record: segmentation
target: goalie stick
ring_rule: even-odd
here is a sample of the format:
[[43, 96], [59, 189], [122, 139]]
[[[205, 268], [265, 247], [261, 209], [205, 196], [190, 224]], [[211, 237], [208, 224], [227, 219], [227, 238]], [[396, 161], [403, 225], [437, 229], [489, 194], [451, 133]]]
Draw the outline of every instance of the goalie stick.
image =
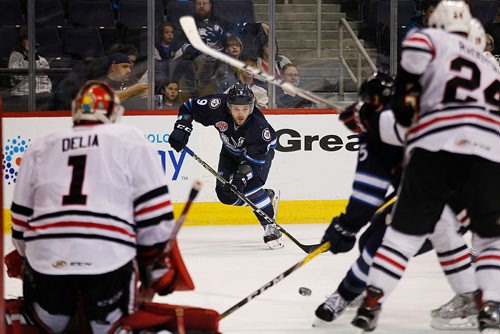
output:
[[[294, 243], [306, 253], [310, 253], [317, 248], [320, 244], [309, 245], [305, 245], [301, 243], [296, 239], [287, 231], [282, 227], [276, 223], [274, 219], [270, 217], [252, 202], [243, 194], [237, 190], [231, 187], [231, 191], [235, 194], [263, 218], [269, 223], [276, 224], [277, 228], [284, 234]], [[220, 181], [224, 185], [229, 183], [225, 178], [220, 175], [208, 164], [191, 150], [187, 145], [184, 150], [206, 169]]]
[[334, 113], [339, 113], [342, 108], [327, 100], [309, 91], [304, 90], [295, 86], [260, 69], [246, 64], [239, 60], [233, 58], [226, 54], [211, 48], [203, 42], [198, 32], [194, 18], [191, 16], [184, 16], [180, 18], [180, 24], [186, 36], [193, 47], [199, 51], [231, 66], [252, 74], [259, 79], [280, 87], [285, 91], [295, 95], [297, 95], [314, 103], [323, 104], [332, 109]]

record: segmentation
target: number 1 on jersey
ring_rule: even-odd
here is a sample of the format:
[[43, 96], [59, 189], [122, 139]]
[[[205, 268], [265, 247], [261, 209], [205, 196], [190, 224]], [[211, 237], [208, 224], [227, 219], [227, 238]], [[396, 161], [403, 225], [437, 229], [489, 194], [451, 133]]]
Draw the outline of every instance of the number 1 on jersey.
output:
[[62, 204], [65, 205], [77, 204], [86, 205], [87, 195], [82, 194], [82, 189], [85, 171], [86, 161], [87, 155], [80, 155], [78, 156], [70, 156], [68, 159], [68, 165], [73, 167], [69, 193], [68, 195], [64, 195]]

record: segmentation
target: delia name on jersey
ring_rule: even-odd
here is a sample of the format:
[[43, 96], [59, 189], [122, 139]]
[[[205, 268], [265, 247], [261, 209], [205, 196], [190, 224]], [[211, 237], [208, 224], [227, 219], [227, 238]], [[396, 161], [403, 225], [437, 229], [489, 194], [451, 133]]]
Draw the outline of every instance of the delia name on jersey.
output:
[[68, 138], [63, 138], [62, 143], [62, 151], [65, 152], [70, 150], [74, 150], [83, 148], [98, 147], [99, 145], [98, 140], [98, 136], [97, 134], [93, 134], [86, 137], [81, 136]]

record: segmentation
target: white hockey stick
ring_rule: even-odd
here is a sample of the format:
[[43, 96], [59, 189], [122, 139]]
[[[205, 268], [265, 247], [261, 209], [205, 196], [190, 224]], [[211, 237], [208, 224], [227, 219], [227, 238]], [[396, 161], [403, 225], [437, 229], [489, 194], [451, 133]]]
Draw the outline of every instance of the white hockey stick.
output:
[[292, 94], [297, 95], [314, 103], [323, 104], [332, 109], [334, 113], [339, 113], [342, 108], [323, 98], [309, 91], [304, 90], [295, 86], [260, 69], [246, 64], [239, 60], [233, 58], [226, 54], [211, 48], [203, 42], [198, 32], [194, 18], [191, 16], [184, 16], [180, 18], [181, 26], [186, 36], [193, 47], [199, 51], [216, 59], [253, 75], [259, 79], [273, 84]]

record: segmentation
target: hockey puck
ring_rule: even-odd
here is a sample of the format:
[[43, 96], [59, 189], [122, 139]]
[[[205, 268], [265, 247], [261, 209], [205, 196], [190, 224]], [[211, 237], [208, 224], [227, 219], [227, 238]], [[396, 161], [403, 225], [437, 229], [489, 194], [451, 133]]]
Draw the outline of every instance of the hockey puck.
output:
[[299, 290], [299, 294], [301, 294], [303, 296], [310, 296], [312, 292], [311, 289], [310, 289], [306, 287], [300, 287]]

